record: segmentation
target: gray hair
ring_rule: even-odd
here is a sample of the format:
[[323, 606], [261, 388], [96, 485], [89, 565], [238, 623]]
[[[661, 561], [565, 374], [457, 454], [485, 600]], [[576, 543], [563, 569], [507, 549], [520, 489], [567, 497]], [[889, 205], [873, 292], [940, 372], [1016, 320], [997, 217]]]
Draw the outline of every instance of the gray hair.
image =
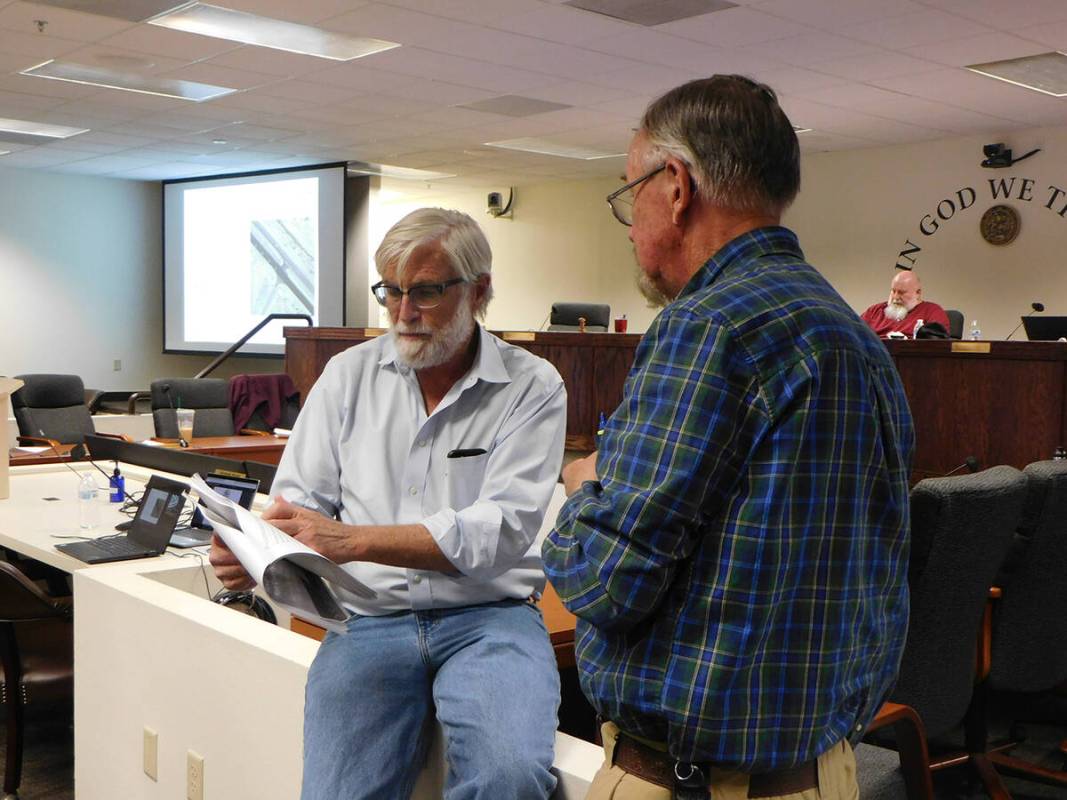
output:
[[710, 203], [739, 211], [780, 215], [796, 196], [800, 186], [799, 147], [792, 125], [778, 103], [776, 94], [765, 85], [739, 75], [716, 75], [676, 87], [649, 105], [641, 121], [641, 130], [646, 134], [650, 146], [646, 155], [646, 167], [652, 168], [669, 156], [678, 158], [688, 166], [693, 176], [698, 194]]
[[[492, 252], [483, 230], [469, 215], [454, 210], [438, 208], [420, 208], [408, 214], [390, 228], [375, 253], [375, 265], [380, 276], [388, 265], [394, 265], [400, 278], [413, 252], [420, 247], [436, 242], [451, 263], [458, 277], [472, 283], [482, 276], [491, 274]], [[474, 313], [483, 317], [492, 295], [491, 282], [485, 296]]]

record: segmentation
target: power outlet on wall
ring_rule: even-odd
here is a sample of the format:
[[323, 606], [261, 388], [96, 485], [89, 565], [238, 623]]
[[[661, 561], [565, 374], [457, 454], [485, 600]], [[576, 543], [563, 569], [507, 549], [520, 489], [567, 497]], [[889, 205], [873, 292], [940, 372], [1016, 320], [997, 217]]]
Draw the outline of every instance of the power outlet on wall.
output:
[[113, 359], [113, 371], [122, 371], [122, 363], [121, 359]]
[[187, 800], [204, 800], [204, 761], [203, 757], [194, 751], [190, 750], [187, 753]]

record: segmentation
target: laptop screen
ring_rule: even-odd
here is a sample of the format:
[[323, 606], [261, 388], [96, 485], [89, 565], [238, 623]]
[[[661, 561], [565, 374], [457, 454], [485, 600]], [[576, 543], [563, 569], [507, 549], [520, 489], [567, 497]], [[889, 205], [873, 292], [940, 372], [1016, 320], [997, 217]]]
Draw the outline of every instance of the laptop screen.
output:
[[[250, 509], [259, 486], [259, 480], [252, 478], [243, 478], [215, 475], [207, 475], [204, 480], [212, 488], [220, 494], [234, 501], [243, 508]], [[195, 506], [191, 527], [207, 530], [212, 530], [210, 523], [204, 518], [200, 510], [199, 506]]]
[[187, 488], [184, 484], [153, 475], [149, 480], [128, 535], [137, 543], [149, 548], [158, 549], [164, 547], [168, 541], [176, 525], [185, 501], [184, 493]]

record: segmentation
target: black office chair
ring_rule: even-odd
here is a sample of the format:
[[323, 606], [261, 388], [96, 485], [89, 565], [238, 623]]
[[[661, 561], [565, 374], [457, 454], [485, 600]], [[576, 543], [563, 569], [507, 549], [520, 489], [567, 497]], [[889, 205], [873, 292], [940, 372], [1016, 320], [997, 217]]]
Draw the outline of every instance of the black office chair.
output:
[[1, 696], [6, 716], [6, 758], [3, 788], [6, 799], [17, 799], [22, 770], [26, 713], [49, 710], [71, 716], [73, 708], [73, 631], [71, 598], [58, 599], [47, 596], [27, 577], [10, 563], [0, 561], [0, 662], [3, 668]]
[[954, 309], [947, 309], [946, 313], [949, 323], [949, 337], [952, 339], [961, 340], [963, 336], [964, 320], [964, 316], [962, 312]]
[[579, 319], [585, 317], [585, 328], [586, 332], [607, 332], [610, 316], [610, 306], [606, 304], [598, 304], [575, 302], [558, 302], [552, 304], [549, 322], [548, 331], [576, 331], [580, 329]]
[[[889, 700], [916, 710], [931, 740], [951, 734], [966, 720], [964, 750], [938, 754], [931, 758], [931, 770], [962, 763], [970, 764], [987, 787], [1002, 786], [988, 759], [985, 740], [975, 734], [974, 718], [984, 718], [983, 704], [971, 702], [984, 675], [976, 673], [976, 658], [991, 586], [1008, 550], [1026, 498], [1027, 479], [1019, 470], [1001, 465], [972, 475], [929, 479], [919, 482], [911, 492], [912, 547], [908, 575], [911, 610], [909, 629], [897, 683]], [[883, 737], [875, 737], [872, 744], [885, 744]]]
[[[1028, 498], [1011, 557], [999, 576], [1002, 597], [994, 609], [990, 688], [996, 691], [1024, 693], [1039, 701], [1041, 695], [1067, 681], [1067, 461], [1043, 461], [1028, 465], [1024, 470], [1029, 482]], [[1000, 772], [1067, 786], [1067, 771], [1058, 773], [1003, 752], [994, 752], [989, 757]]]
[[150, 388], [155, 435], [160, 438], [177, 439], [179, 434], [174, 408], [194, 409], [195, 411], [193, 437], [229, 436], [235, 433], [232, 415], [230, 411], [228, 381], [224, 379], [208, 378], [170, 378], [153, 381]]
[[19, 431], [19, 442], [23, 444], [81, 444], [85, 435], [95, 433], [89, 409], [85, 402], [85, 389], [81, 378], [77, 375], [55, 374], [25, 374], [14, 376], [25, 384], [11, 395], [11, 403]]

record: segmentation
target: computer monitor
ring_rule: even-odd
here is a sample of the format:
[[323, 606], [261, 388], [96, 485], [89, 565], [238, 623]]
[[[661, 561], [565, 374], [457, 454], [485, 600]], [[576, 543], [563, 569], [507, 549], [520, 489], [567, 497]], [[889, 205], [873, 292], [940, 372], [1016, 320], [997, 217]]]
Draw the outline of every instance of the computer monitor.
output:
[[1067, 316], [1023, 316], [1022, 320], [1028, 339], [1032, 341], [1055, 341], [1062, 338], [1067, 338]]

